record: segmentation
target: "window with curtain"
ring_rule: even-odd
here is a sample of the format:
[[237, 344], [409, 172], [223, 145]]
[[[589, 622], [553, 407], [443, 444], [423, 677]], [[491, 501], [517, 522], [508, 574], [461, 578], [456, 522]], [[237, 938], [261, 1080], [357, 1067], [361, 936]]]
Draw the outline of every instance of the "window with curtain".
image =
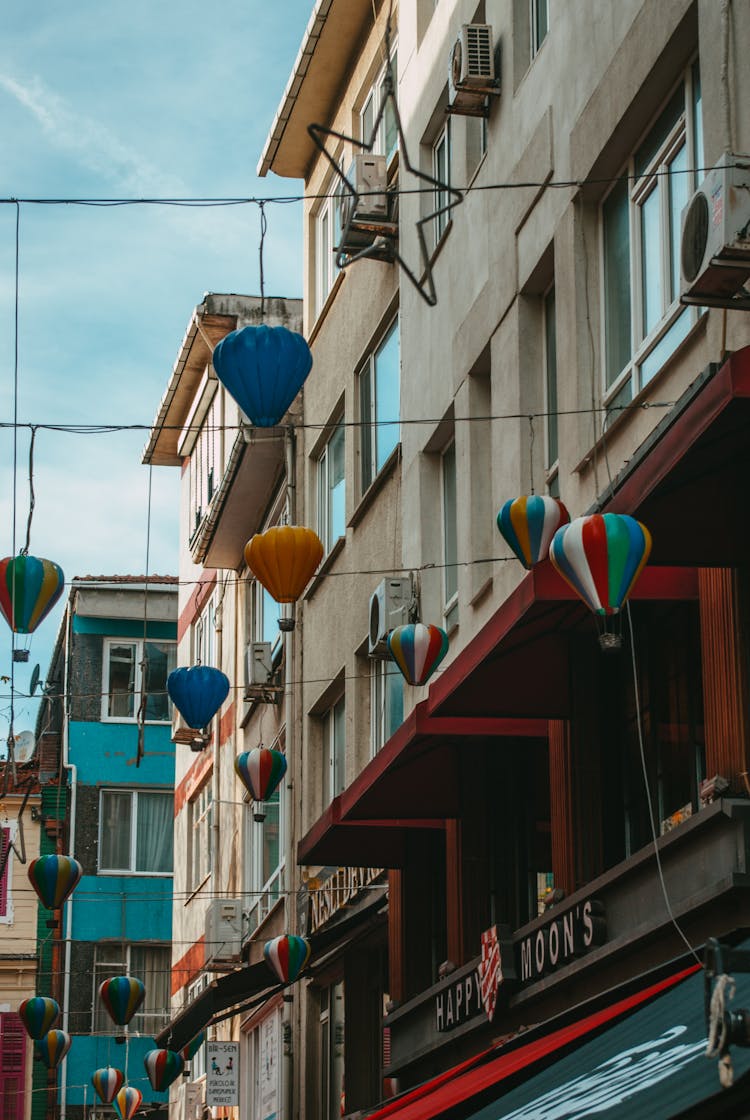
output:
[[171, 791], [102, 790], [100, 796], [99, 873], [124, 873], [166, 875], [173, 872], [173, 833], [174, 799]]
[[696, 184], [695, 168], [703, 167], [700, 79], [697, 62], [688, 69], [602, 204], [601, 229], [603, 258], [604, 336], [604, 387], [606, 403], [613, 408], [624, 407], [655, 376], [686, 335], [699, 312], [679, 304], [680, 215]]
[[167, 691], [167, 677], [176, 666], [176, 641], [122, 639], [113, 638], [104, 640], [103, 657], [102, 721], [137, 721], [141, 705], [145, 701], [145, 719], [154, 722], [168, 722], [171, 718], [171, 704]]
[[143, 1003], [130, 1022], [129, 1030], [134, 1033], [153, 1035], [157, 1033], [170, 1021], [170, 1006], [171, 950], [170, 945], [164, 945], [112, 942], [106, 943], [98, 942], [95, 947], [93, 981], [93, 1029], [95, 1033], [111, 1034], [115, 1033], [115, 1026], [97, 994], [102, 982], [114, 976], [125, 975], [142, 980], [146, 991]]

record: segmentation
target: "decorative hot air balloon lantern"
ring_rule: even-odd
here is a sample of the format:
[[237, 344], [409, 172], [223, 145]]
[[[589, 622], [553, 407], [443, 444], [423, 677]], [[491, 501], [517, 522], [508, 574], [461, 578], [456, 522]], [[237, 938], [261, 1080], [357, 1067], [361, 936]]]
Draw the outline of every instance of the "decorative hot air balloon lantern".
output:
[[118, 1069], [108, 1066], [96, 1070], [91, 1079], [94, 1089], [101, 1101], [106, 1104], [111, 1104], [125, 1082], [124, 1073]]
[[144, 1057], [144, 1066], [150, 1083], [153, 1089], [160, 1092], [166, 1091], [182, 1072], [184, 1067], [184, 1059], [180, 1053], [167, 1049], [154, 1049], [148, 1051]]
[[569, 512], [560, 500], [549, 496], [531, 494], [506, 501], [497, 515], [497, 524], [499, 531], [524, 567], [530, 569], [539, 562], [547, 558], [551, 541], [558, 528], [570, 521]]
[[[305, 526], [273, 526], [262, 533], [254, 535], [244, 548], [244, 555], [251, 572], [279, 604], [294, 604], [302, 594], [323, 557], [324, 550], [321, 540], [313, 530]], [[290, 630], [294, 628], [294, 615], [279, 619], [280, 630]]]
[[290, 983], [296, 980], [306, 965], [311, 955], [311, 945], [307, 939], [296, 935], [282, 935], [265, 943], [263, 953], [268, 965], [282, 983]]
[[230, 687], [229, 678], [219, 669], [198, 664], [190, 668], [177, 668], [169, 674], [167, 681], [167, 691], [172, 701], [189, 727], [198, 730], [206, 727], [228, 695]]
[[58, 1002], [49, 997], [35, 996], [22, 1001], [18, 1008], [18, 1014], [30, 1038], [34, 1040], [40, 1040], [47, 1034], [57, 1021], [60, 1015], [60, 1008]]
[[622, 639], [619, 629], [620, 612], [648, 559], [651, 548], [651, 537], [648, 529], [631, 516], [607, 513], [577, 518], [556, 532], [550, 548], [550, 559], [559, 573], [595, 614], [600, 628], [599, 643], [604, 650], [620, 649]]
[[0, 610], [13, 631], [22, 634], [31, 634], [52, 609], [64, 590], [64, 575], [62, 570], [54, 561], [23, 554], [0, 560]]
[[217, 344], [213, 352], [213, 365], [219, 379], [243, 411], [257, 427], [272, 427], [280, 422], [308, 375], [312, 366], [312, 354], [303, 336], [282, 326], [271, 327], [263, 325], [245, 327], [230, 333]]
[[139, 1108], [143, 1100], [143, 1095], [137, 1088], [130, 1086], [125, 1086], [118, 1091], [114, 1098], [113, 1103], [116, 1111], [121, 1120], [132, 1120]]
[[70, 1048], [72, 1039], [70, 1035], [60, 1029], [53, 1029], [48, 1032], [40, 1039], [34, 1042], [35, 1056], [49, 1069], [55, 1069]]
[[180, 1052], [181, 1057], [185, 1063], [190, 1062], [197, 1052], [204, 1043], [206, 1038], [205, 1032], [201, 1030]]
[[266, 814], [266, 803], [279, 785], [287, 770], [287, 761], [285, 755], [279, 751], [261, 746], [240, 754], [235, 759], [235, 771], [253, 799], [253, 816], [256, 821], [264, 821]]
[[408, 683], [417, 686], [425, 684], [447, 653], [449, 646], [447, 633], [443, 629], [431, 624], [414, 623], [397, 627], [388, 635], [388, 646], [391, 657]]
[[28, 877], [43, 905], [50, 910], [59, 909], [74, 890], [82, 875], [82, 865], [71, 856], [50, 854], [39, 857], [29, 864]]
[[[130, 976], [116, 976], [104, 980], [100, 985], [98, 991], [99, 996], [110, 1017], [117, 1026], [126, 1026], [143, 1002], [145, 995], [145, 986], [141, 980]], [[125, 1034], [116, 1035], [116, 1042], [125, 1042]]]

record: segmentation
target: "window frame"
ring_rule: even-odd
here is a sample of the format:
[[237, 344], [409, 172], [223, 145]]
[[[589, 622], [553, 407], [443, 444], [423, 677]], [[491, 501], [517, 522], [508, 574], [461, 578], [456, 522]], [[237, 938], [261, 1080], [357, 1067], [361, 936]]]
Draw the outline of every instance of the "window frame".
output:
[[188, 852], [187, 870], [188, 876], [188, 891], [195, 894], [212, 876], [214, 864], [213, 837], [213, 822], [214, 812], [212, 775], [203, 784], [187, 802]]
[[[536, 57], [547, 38], [549, 33], [550, 19], [549, 0], [530, 0], [530, 52], [532, 60]], [[543, 10], [544, 16], [544, 22], [540, 18], [540, 14]]]
[[189, 540], [192, 541], [198, 532], [219, 489], [222, 451], [221, 442], [222, 423], [221, 414], [221, 394], [215, 390], [206, 409], [205, 417], [197, 434], [189, 458], [189, 486], [191, 522], [189, 530]]
[[[398, 313], [391, 321], [369, 353], [358, 373], [357, 381], [358, 385], [360, 473], [361, 494], [365, 493], [379, 476], [400, 444], [401, 400], [401, 366], [400, 323]], [[378, 390], [378, 357], [383, 354], [395, 334], [397, 353], [396, 365], [397, 419], [380, 419], [379, 401], [382, 394]], [[381, 450], [379, 436], [391, 428], [395, 428], [395, 438], [392, 444], [386, 444]]]
[[[608, 409], [618, 409], [631, 403], [645, 387], [653, 382], [697, 321], [700, 309], [681, 305], [679, 298], [679, 217], [697, 184], [695, 171], [669, 170], [682, 153], [688, 169], [697, 167], [697, 154], [702, 144], [700, 77], [695, 59], [683, 71], [632, 150], [616, 182], [603, 198], [599, 210], [600, 246], [601, 361], [603, 402]], [[622, 245], [618, 270], [614, 249], [608, 250], [607, 237], [613, 217], [627, 227], [627, 286], [623, 272], [625, 255]], [[658, 270], [646, 269], [644, 238], [647, 203], [656, 201], [657, 238], [649, 237], [646, 244], [658, 254]], [[661, 137], [654, 136], [681, 89], [683, 106]], [[620, 350], [626, 337], [629, 356], [619, 371], [611, 369], [613, 339]], [[651, 142], [657, 144], [644, 166], [638, 170], [636, 159]], [[651, 323], [649, 299], [657, 295], [661, 307]], [[617, 307], [616, 300], [627, 289], [627, 306]], [[644, 279], [658, 274], [658, 291]], [[682, 197], [672, 197], [675, 183], [682, 186]], [[624, 182], [624, 195], [617, 199]]]
[[[249, 798], [245, 801], [243, 870], [244, 893], [249, 896], [248, 936], [252, 935], [263, 923], [284, 894], [286, 845], [286, 806], [285, 783], [283, 779], [276, 791], [266, 802], [267, 816], [265, 821], [259, 823], [253, 819], [252, 802]], [[264, 875], [263, 862], [271, 827], [268, 821], [268, 810], [276, 811], [278, 824], [278, 859], [268, 875]], [[274, 749], [285, 752], [282, 740], [277, 740], [272, 744]]]
[[[399, 149], [399, 136], [393, 115], [394, 141], [390, 149], [386, 152], [386, 141], [388, 133], [387, 108], [383, 112], [378, 125], [377, 133], [373, 139], [373, 128], [375, 121], [380, 113], [384, 98], [384, 89], [387, 67], [385, 62], [379, 69], [367, 92], [359, 112], [359, 134], [361, 144], [366, 147], [373, 140], [372, 154], [384, 155], [386, 159], [386, 166], [389, 172]], [[393, 42], [391, 46], [390, 62], [394, 75], [395, 93], [398, 86], [398, 42]]]
[[[110, 1036], [124, 1032], [125, 1028], [119, 1027], [112, 1022], [98, 996], [98, 989], [103, 980], [119, 975], [133, 976], [143, 980], [146, 988], [146, 995], [143, 1003], [129, 1023], [127, 1030], [147, 1037], [156, 1035], [169, 1023], [171, 1016], [171, 999], [169, 978], [166, 982], [166, 1002], [161, 1014], [158, 1009], [148, 1006], [155, 986], [146, 977], [153, 981], [154, 972], [171, 977], [171, 944], [167, 942], [103, 941], [95, 942], [92, 967], [93, 991], [91, 1028], [94, 1036]], [[164, 967], [155, 970], [137, 969], [132, 959], [135, 952], [160, 952], [164, 958]], [[98, 958], [106, 953], [107, 959]]]
[[[458, 567], [457, 468], [455, 435], [445, 445], [440, 454], [440, 496], [441, 518], [441, 540], [443, 571], [442, 576], [442, 599], [443, 617], [446, 628], [449, 633], [458, 623], [459, 571]], [[447, 490], [452, 486], [453, 508], [449, 511]], [[446, 467], [452, 462], [450, 472]]]
[[[388, 659], [378, 658], [371, 658], [369, 679], [370, 711], [370, 757], [374, 758], [403, 723], [404, 715], [403, 707], [404, 701], [403, 679], [395, 663]], [[395, 689], [397, 684], [400, 688], [400, 693]], [[395, 700], [396, 709], [391, 708]]]
[[559, 426], [558, 422], [559, 396], [557, 357], [556, 291], [554, 280], [542, 297], [542, 358], [544, 374], [543, 382], [545, 467], [546, 487], [551, 496], [559, 498]]
[[345, 693], [342, 693], [322, 715], [325, 778], [326, 782], [326, 803], [329, 803], [346, 788], [346, 702]]
[[345, 188], [343, 182], [336, 177], [331, 177], [323, 189], [324, 197], [313, 217], [313, 234], [315, 265], [313, 272], [314, 294], [313, 304], [315, 321], [319, 318], [341, 271], [337, 263], [337, 251], [343, 229], [340, 219], [340, 206]]
[[[167, 661], [164, 694], [166, 696], [167, 712], [163, 719], [145, 719], [146, 724], [170, 724], [173, 718], [173, 706], [166, 691], [166, 679], [177, 664], [177, 640], [147, 637], [143, 638], [108, 636], [103, 639], [102, 654], [102, 687], [100, 721], [104, 723], [138, 723], [138, 713], [143, 695], [143, 675], [141, 663], [144, 659], [144, 646], [152, 646], [166, 647]], [[110, 693], [112, 657], [110, 651], [118, 646], [133, 648], [133, 688], [127, 692]], [[133, 715], [110, 715], [109, 708], [113, 696], [129, 695], [132, 699]], [[144, 695], [160, 695], [162, 689]]]
[[[346, 533], [346, 468], [345, 461], [346, 447], [344, 414], [333, 422], [330, 434], [315, 461], [317, 531], [324, 548], [324, 556], [328, 555], [333, 549], [338, 541], [344, 538]], [[334, 487], [330, 486], [332, 460], [334, 461], [334, 442], [340, 439], [341, 445], [341, 477]], [[342, 487], [343, 500], [340, 515], [340, 532], [337, 531], [333, 494], [338, 486]]]
[[[172, 845], [171, 869], [168, 871], [138, 870], [137, 865], [139, 813], [138, 808], [139, 797], [157, 795], [173, 801], [173, 791], [162, 787], [157, 788], [147, 787], [136, 789], [114, 786], [106, 786], [99, 789], [98, 809], [99, 813], [97, 857], [97, 876], [133, 876], [155, 878], [173, 877], [174, 871], [174, 846]], [[106, 815], [104, 805], [104, 798], [109, 795], [113, 795], [130, 798], [129, 825], [130, 829], [129, 852], [130, 867], [124, 868], [102, 866], [103, 842], [106, 826]]]
[[[452, 153], [450, 116], [448, 116], [435, 137], [431, 146], [431, 174], [434, 179], [446, 185], [442, 188], [435, 187], [433, 195], [434, 208], [437, 212], [433, 219], [433, 228], [434, 246], [437, 247], [445, 234], [451, 219], [450, 204], [450, 194]], [[441, 163], [441, 151], [444, 152], [444, 167]]]

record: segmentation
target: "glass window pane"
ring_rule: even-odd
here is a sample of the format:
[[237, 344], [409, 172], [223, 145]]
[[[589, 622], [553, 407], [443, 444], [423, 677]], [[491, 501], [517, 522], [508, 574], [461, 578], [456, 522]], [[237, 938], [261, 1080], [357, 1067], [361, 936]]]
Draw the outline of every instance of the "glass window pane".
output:
[[396, 666], [385, 663], [385, 703], [386, 707], [385, 718], [385, 742], [391, 737], [403, 722], [403, 679]]
[[668, 181], [670, 224], [670, 273], [671, 279], [670, 302], [677, 298], [679, 293], [680, 274], [681, 214], [689, 199], [691, 188], [690, 178], [687, 173], [687, 146], [683, 145], [669, 164], [670, 173]]
[[[693, 118], [694, 144], [694, 168], [704, 169], [703, 127], [702, 120], [702, 98], [699, 65], [697, 61], [692, 66]], [[698, 182], [702, 177], [702, 173], [699, 169], [698, 176]]]
[[[363, 144], [368, 145], [372, 137], [375, 115], [375, 99], [373, 94], [371, 93], [367, 100], [361, 115], [361, 140]], [[377, 150], [377, 143], [374, 148]]]
[[630, 240], [629, 235], [629, 204], [627, 179], [622, 179], [610, 194], [603, 207], [605, 310], [606, 340], [606, 384], [611, 386], [631, 358]]
[[[399, 440], [400, 390], [399, 361], [399, 341], [398, 322], [391, 329], [375, 356], [375, 384], [377, 429], [375, 438], [376, 448], [376, 471], [380, 471], [386, 460], [397, 445]], [[387, 423], [393, 420], [397, 423]]]
[[[267, 883], [278, 869], [281, 857], [280, 838], [280, 814], [279, 791], [277, 790], [266, 804], [266, 819], [259, 827], [261, 842], [261, 866], [260, 871], [261, 885]], [[271, 898], [274, 902], [279, 896], [279, 886], [278, 881], [271, 893]]]
[[547, 467], [551, 466], [558, 460], [557, 376], [556, 355], [555, 292], [553, 288], [545, 298], [544, 305], [545, 353], [547, 432]]
[[109, 666], [109, 696], [107, 714], [112, 717], [119, 718], [133, 717], [135, 713], [135, 692], [136, 648], [135, 643], [113, 645], [108, 646]]
[[[384, 107], [382, 127], [384, 153], [388, 159], [395, 152], [398, 142], [398, 133], [394, 108], [393, 100], [389, 98]], [[397, 80], [397, 55], [393, 54], [392, 67], [394, 86], [394, 93]], [[385, 77], [381, 83], [379, 92], [382, 104], [386, 96], [386, 82]]]
[[136, 1013], [131, 1024], [132, 1028], [146, 1034], [154, 1034], [168, 1021], [170, 1002], [170, 982], [171, 956], [169, 948], [158, 946], [138, 946], [132, 945], [130, 951], [129, 974], [143, 981], [146, 991], [144, 1002]]
[[279, 639], [278, 619], [280, 615], [280, 606], [269, 592], [258, 583], [257, 586], [260, 590], [262, 605], [262, 629], [260, 640], [274, 645]]
[[335, 796], [342, 792], [346, 785], [345, 778], [345, 701], [343, 696], [333, 708], [331, 713], [332, 757], [332, 780], [333, 784], [332, 795]]
[[128, 792], [103, 791], [101, 797], [101, 805], [99, 870], [130, 870], [132, 795]]
[[672, 130], [677, 123], [684, 110], [685, 94], [683, 84], [677, 90], [659, 117], [635, 156], [635, 173], [638, 178], [651, 164]]
[[147, 793], [138, 791], [137, 800], [136, 871], [163, 873], [170, 873], [172, 869], [174, 803], [172, 794], [160, 792]]
[[360, 398], [360, 412], [361, 426], [360, 430], [361, 472], [362, 476], [361, 481], [363, 493], [369, 486], [373, 478], [373, 464], [372, 459], [373, 449], [372, 426], [374, 418], [373, 413], [372, 372], [369, 364], [361, 373], [359, 380]]
[[328, 449], [328, 476], [329, 498], [328, 525], [328, 546], [332, 545], [337, 539], [345, 535], [345, 489], [344, 466], [344, 426], [341, 422], [331, 438]]
[[145, 647], [146, 673], [145, 687], [146, 695], [146, 720], [168, 721], [171, 717], [170, 703], [167, 691], [167, 678], [176, 666], [176, 644], [171, 642], [147, 642]]
[[458, 590], [457, 546], [456, 497], [456, 454], [455, 443], [451, 443], [442, 456], [443, 523], [444, 585], [444, 603], [450, 602]]
[[661, 251], [661, 241], [659, 208], [660, 204], [659, 189], [655, 186], [640, 207], [641, 234], [643, 319], [642, 337], [646, 337], [662, 317]]
[[685, 307], [679, 316], [640, 366], [640, 383], [641, 387], [648, 383], [661, 368], [690, 330], [690, 321], [689, 308]]
[[548, 8], [549, 0], [532, 0], [533, 10], [533, 34], [534, 38], [533, 47], [533, 53], [536, 53], [547, 35], [549, 27], [549, 12]]

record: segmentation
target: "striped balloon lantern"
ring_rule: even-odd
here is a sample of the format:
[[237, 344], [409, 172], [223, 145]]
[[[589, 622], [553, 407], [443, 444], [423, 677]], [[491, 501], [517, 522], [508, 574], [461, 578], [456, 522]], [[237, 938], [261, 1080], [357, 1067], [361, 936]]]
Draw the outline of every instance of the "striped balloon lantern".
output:
[[28, 877], [42, 903], [47, 909], [54, 910], [60, 908], [78, 884], [82, 874], [82, 865], [71, 856], [50, 854], [39, 857], [29, 864]]
[[62, 569], [53, 561], [24, 554], [0, 560], [0, 610], [14, 633], [31, 634], [52, 609], [64, 591], [64, 575]]
[[30, 1038], [34, 1040], [40, 1040], [54, 1026], [60, 1015], [59, 1003], [50, 997], [35, 996], [22, 1001], [18, 1008], [18, 1014]]
[[93, 1074], [91, 1080], [95, 1091], [100, 1100], [106, 1104], [111, 1104], [125, 1082], [125, 1076], [121, 1070], [108, 1066], [96, 1070]]
[[551, 541], [558, 528], [570, 520], [567, 509], [560, 500], [546, 495], [524, 495], [505, 502], [497, 516], [498, 529], [524, 567], [530, 569], [539, 562], [547, 558]]
[[183, 1071], [185, 1061], [180, 1053], [167, 1049], [154, 1049], [148, 1051], [144, 1057], [144, 1066], [150, 1083], [153, 1089], [160, 1092], [166, 1091], [169, 1087]]
[[287, 763], [285, 755], [279, 751], [260, 746], [248, 752], [243, 752], [235, 757], [235, 771], [253, 799], [253, 816], [256, 821], [264, 821], [266, 814], [266, 801], [271, 797], [286, 773]]
[[172, 701], [190, 728], [198, 730], [207, 726], [226, 698], [230, 689], [230, 680], [221, 670], [208, 666], [196, 665], [190, 668], [182, 667], [171, 672], [167, 679], [167, 691]]
[[35, 1054], [49, 1070], [56, 1068], [70, 1048], [72, 1039], [70, 1035], [60, 1029], [53, 1029], [48, 1032], [40, 1039], [34, 1042]]
[[143, 1095], [137, 1088], [130, 1086], [125, 1086], [118, 1091], [114, 1098], [113, 1104], [117, 1113], [121, 1120], [131, 1120], [139, 1109], [143, 1099]]
[[265, 943], [263, 952], [268, 965], [282, 983], [290, 983], [297, 979], [307, 963], [311, 954], [311, 945], [307, 939], [296, 935], [282, 935]]
[[432, 624], [415, 623], [397, 627], [388, 635], [388, 646], [391, 657], [408, 683], [417, 686], [425, 684], [444, 658], [449, 648], [448, 634], [442, 629]]
[[143, 1002], [145, 995], [145, 984], [139, 979], [125, 975], [107, 978], [99, 985], [98, 994], [111, 1019], [116, 1025], [123, 1026], [129, 1023], [135, 1013]]
[[205, 1032], [201, 1030], [180, 1052], [185, 1063], [190, 1062], [197, 1052], [204, 1043], [206, 1039]]
[[213, 352], [212, 363], [219, 379], [243, 411], [257, 427], [269, 427], [278, 424], [294, 399], [310, 371], [313, 359], [309, 346], [302, 335], [283, 326], [271, 326], [248, 326], [231, 332], [217, 344]]

